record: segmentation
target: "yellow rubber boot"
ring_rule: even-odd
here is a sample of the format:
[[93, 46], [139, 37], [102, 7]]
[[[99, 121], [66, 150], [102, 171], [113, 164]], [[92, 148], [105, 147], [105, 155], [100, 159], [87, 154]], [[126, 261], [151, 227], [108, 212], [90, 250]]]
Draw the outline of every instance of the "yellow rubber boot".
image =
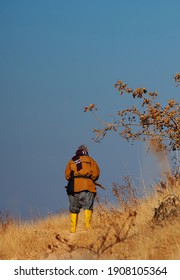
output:
[[92, 212], [92, 210], [90, 210], [86, 209], [85, 212], [85, 225], [87, 229], [91, 227]]
[[71, 233], [75, 233], [76, 232], [76, 228], [77, 224], [78, 214], [76, 213], [72, 213], [70, 214], [71, 224], [70, 231]]

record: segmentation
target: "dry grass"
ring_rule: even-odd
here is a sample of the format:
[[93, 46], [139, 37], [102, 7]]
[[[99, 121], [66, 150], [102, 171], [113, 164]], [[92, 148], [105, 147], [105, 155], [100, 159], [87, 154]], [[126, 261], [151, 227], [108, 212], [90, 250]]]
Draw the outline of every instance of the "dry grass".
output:
[[[92, 227], [89, 231], [84, 229], [84, 212], [79, 213], [79, 218], [77, 232], [74, 234], [69, 233], [69, 214], [64, 213], [48, 217], [27, 223], [20, 221], [14, 221], [7, 215], [0, 217], [0, 259], [93, 259], [139, 259], [143, 260], [152, 259], [180, 259], [180, 237], [179, 204], [172, 205], [172, 211], [171, 215], [162, 216], [160, 212], [167, 213], [165, 198], [170, 195], [179, 198], [180, 192], [180, 185], [179, 181], [174, 179], [167, 181], [165, 187], [160, 185], [158, 190], [155, 193], [144, 200], [137, 199], [129, 181], [126, 181], [126, 186], [113, 186], [113, 192], [116, 197], [119, 204], [118, 206], [110, 206], [106, 203], [97, 202], [93, 215]], [[155, 211], [156, 207], [156, 212], [160, 210], [158, 218], [154, 219]]]

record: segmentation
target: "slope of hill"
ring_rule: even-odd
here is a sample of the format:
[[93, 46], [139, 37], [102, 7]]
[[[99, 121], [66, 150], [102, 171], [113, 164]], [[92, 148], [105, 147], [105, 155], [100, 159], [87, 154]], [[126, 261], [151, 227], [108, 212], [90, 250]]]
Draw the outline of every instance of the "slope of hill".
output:
[[155, 191], [153, 195], [141, 200], [133, 197], [124, 203], [122, 199], [121, 190], [115, 187], [114, 192], [120, 205], [113, 206], [103, 203], [97, 202], [93, 214], [92, 227], [89, 231], [84, 228], [84, 214], [82, 210], [79, 216], [77, 232], [73, 234], [69, 233], [69, 213], [63, 213], [30, 222], [14, 221], [8, 218], [0, 223], [0, 259], [12, 260], [29, 259], [92, 259], [139, 259], [143, 260], [152, 259], [180, 259], [180, 201], [179, 197], [180, 191], [180, 184], [178, 180], [174, 180], [172, 184], [166, 184], [166, 188], [160, 188], [160, 191]]

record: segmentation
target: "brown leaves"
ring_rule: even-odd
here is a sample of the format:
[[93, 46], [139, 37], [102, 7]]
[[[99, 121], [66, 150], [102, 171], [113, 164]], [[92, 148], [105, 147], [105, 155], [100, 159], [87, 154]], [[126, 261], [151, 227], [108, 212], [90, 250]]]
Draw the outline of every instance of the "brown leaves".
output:
[[104, 132], [100, 129], [95, 129], [97, 128], [93, 129], [93, 133], [94, 132], [97, 134], [95, 136], [97, 140], [100, 136], [104, 135], [105, 137], [105, 132]]
[[144, 98], [143, 102], [142, 103], [142, 108], [145, 104], [149, 104], [150, 103], [150, 99]]
[[155, 97], [155, 99], [158, 95], [158, 93], [156, 92], [151, 92], [147, 94], [151, 97]]
[[176, 73], [174, 77], [175, 81], [176, 82], [180, 82], [180, 74], [178, 73], [177, 74]]
[[124, 92], [128, 93], [132, 93], [133, 98], [142, 98], [143, 94], [144, 94], [148, 91], [147, 90], [146, 88], [138, 88], [135, 90], [134, 90], [131, 88], [127, 87], [127, 84], [122, 82], [122, 80], [118, 80], [114, 85], [115, 88], [117, 88], [121, 96]]
[[[167, 105], [163, 106], [157, 99], [158, 95], [158, 92], [148, 92], [145, 87], [139, 87], [134, 90], [121, 80], [118, 80], [114, 86], [119, 91], [120, 95], [127, 94], [134, 99], [137, 99], [136, 104], [133, 100], [134, 105], [132, 107], [117, 111], [117, 115], [118, 119], [114, 119], [113, 123], [108, 123], [100, 121], [102, 128], [98, 129], [93, 129], [96, 134], [95, 141], [98, 142], [102, 140], [105, 136], [108, 131], [112, 131], [118, 132], [119, 135], [128, 141], [140, 140], [144, 141], [154, 139], [154, 135], [161, 143], [161, 148], [163, 147], [164, 149], [169, 148], [169, 150], [180, 149], [180, 108], [178, 103], [173, 99], [168, 100]], [[96, 110], [95, 104], [91, 104], [85, 107], [84, 112], [89, 111]], [[177, 74], [174, 76], [175, 82], [180, 82], [180, 74]], [[163, 145], [163, 141], [165, 144]]]
[[168, 101], [169, 106], [172, 107], [173, 107], [179, 103], [175, 102], [175, 101], [176, 100], [172, 99]]
[[94, 105], [96, 104], [90, 104], [89, 106], [85, 106], [84, 108], [84, 112], [91, 111], [94, 109], [95, 110], [97, 110], [96, 106]]
[[144, 95], [147, 91], [147, 89], [145, 88], [137, 88], [137, 89], [133, 91], [133, 98], [142, 98], [143, 97], [143, 93]]
[[[141, 99], [140, 106], [141, 110], [134, 106], [130, 108], [124, 110], [118, 111], [118, 116], [120, 119], [118, 123], [123, 129], [118, 134], [127, 140], [144, 140], [142, 141], [153, 139], [154, 142], [154, 137], [155, 135], [159, 142], [159, 147], [166, 149], [167, 145], [162, 145], [164, 140], [171, 150], [174, 146], [179, 147], [180, 127], [180, 108], [177, 103], [174, 99], [170, 99], [167, 105], [163, 107], [160, 102], [156, 101], [158, 94], [157, 92], [150, 92], [148, 93], [146, 88], [137, 88], [133, 91], [132, 89], [128, 90], [127, 85], [123, 83], [120, 79], [115, 85], [120, 92], [121, 96], [124, 93], [131, 93], [133, 98]], [[176, 74], [174, 78], [176, 82], [180, 82], [180, 74]]]

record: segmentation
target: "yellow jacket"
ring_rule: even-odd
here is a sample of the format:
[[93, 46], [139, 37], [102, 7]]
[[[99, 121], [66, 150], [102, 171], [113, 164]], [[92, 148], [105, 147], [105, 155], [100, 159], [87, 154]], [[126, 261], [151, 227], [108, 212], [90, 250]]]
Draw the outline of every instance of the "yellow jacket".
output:
[[[71, 159], [68, 163], [65, 170], [65, 177], [69, 182], [71, 170], [72, 171], [74, 171], [74, 192], [78, 192], [86, 190], [96, 193], [96, 186], [94, 182], [95, 181], [97, 180], [100, 174], [100, 170], [98, 165], [90, 156], [84, 155], [82, 156], [80, 156], [80, 158], [82, 165], [82, 169], [79, 171], [77, 171], [77, 168], [75, 162]], [[85, 176], [83, 177], [75, 178], [77, 177], [75, 176]]]

